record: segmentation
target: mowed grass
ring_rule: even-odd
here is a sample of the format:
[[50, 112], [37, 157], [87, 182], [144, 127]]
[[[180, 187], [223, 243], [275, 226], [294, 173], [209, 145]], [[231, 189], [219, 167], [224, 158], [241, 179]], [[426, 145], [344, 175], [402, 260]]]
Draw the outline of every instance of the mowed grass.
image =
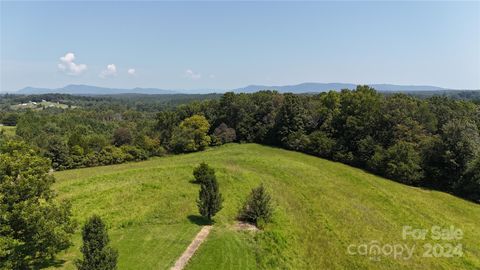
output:
[[9, 137], [14, 137], [16, 133], [16, 127], [14, 126], [0, 126], [0, 132], [3, 132], [3, 134]]
[[[119, 269], [167, 269], [171, 267], [203, 225], [198, 215], [195, 202], [199, 187], [191, 182], [193, 168], [203, 161], [214, 167], [225, 200], [224, 207], [215, 217], [214, 229], [188, 265], [188, 269], [433, 269], [480, 269], [480, 206], [441, 192], [425, 190], [396, 183], [348, 166], [299, 153], [253, 144], [230, 144], [197, 153], [156, 158], [143, 162], [57, 172], [55, 188], [60, 197], [71, 200], [75, 217], [81, 224], [93, 213], [101, 215], [108, 225], [113, 246], [119, 250]], [[271, 193], [276, 205], [274, 221], [261, 232], [244, 232], [233, 229], [237, 212], [250, 190], [262, 182]], [[416, 245], [413, 257], [407, 260], [384, 255], [373, 261], [369, 256], [351, 255], [346, 251], [350, 245], [370, 244], [374, 240], [382, 244], [401, 244]], [[464, 232], [463, 238], [455, 241], [425, 240], [402, 239], [402, 226], [429, 229], [434, 225], [444, 227], [454, 226]], [[440, 257], [426, 258], [422, 256], [425, 250], [423, 245], [428, 243], [437, 244], [462, 244], [463, 256], [450, 258]], [[75, 246], [58, 256], [64, 262], [56, 267], [74, 270], [73, 260], [80, 257], [80, 229], [74, 237]]]

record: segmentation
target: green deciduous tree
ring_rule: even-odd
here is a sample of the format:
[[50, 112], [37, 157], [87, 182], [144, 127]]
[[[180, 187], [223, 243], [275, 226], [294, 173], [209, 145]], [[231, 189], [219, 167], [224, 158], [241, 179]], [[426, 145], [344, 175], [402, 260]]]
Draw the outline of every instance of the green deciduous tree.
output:
[[23, 143], [11, 141], [3, 144], [0, 150], [0, 254], [0, 269], [21, 269], [34, 268], [38, 265], [54, 257], [56, 253], [67, 248], [71, 245], [70, 236], [74, 231], [75, 225], [71, 218], [71, 208], [69, 203], [56, 201], [55, 194], [51, 187], [55, 179], [49, 172], [50, 168], [49, 160], [38, 156]]
[[298, 135], [294, 137], [299, 137], [298, 134], [305, 133], [305, 129], [308, 123], [309, 119], [308, 111], [305, 108], [304, 99], [300, 96], [292, 94], [284, 94], [284, 102], [279, 112], [277, 122], [277, 127], [279, 139], [282, 144], [286, 145], [291, 134], [295, 133]]
[[480, 203], [480, 156], [479, 156], [469, 164], [464, 174], [461, 179], [454, 188], [462, 195], [470, 199]]
[[414, 144], [401, 141], [391, 147], [387, 149], [385, 156], [386, 160], [385, 168], [385, 172], [386, 176], [398, 181], [409, 184], [419, 183], [423, 176], [423, 171], [421, 165], [421, 157]]
[[209, 131], [210, 125], [208, 121], [204, 116], [198, 115], [194, 115], [188, 118], [187, 118], [181, 122], [179, 126], [175, 129], [172, 136], [171, 145], [174, 150], [178, 152], [192, 152], [202, 150], [206, 148], [210, 144], [211, 140], [207, 133]]
[[225, 123], [221, 123], [217, 128], [215, 128], [212, 138], [214, 144], [219, 145], [235, 141], [236, 139], [236, 134], [235, 129], [231, 128], [228, 127]]
[[439, 166], [443, 172], [445, 179], [448, 179], [448, 186], [452, 187], [457, 185], [456, 181], [459, 181], [464, 173], [465, 173], [470, 162], [474, 160], [480, 153], [480, 136], [478, 127], [472, 120], [466, 119], [456, 119], [445, 124], [442, 129], [443, 133], [441, 137], [443, 149], [441, 154], [443, 163]]
[[133, 139], [131, 131], [127, 128], [123, 127], [119, 127], [121, 128], [116, 129], [113, 135], [113, 144], [116, 146], [120, 146], [131, 143]]
[[77, 260], [76, 265], [79, 270], [112, 270], [117, 269], [118, 252], [109, 246], [109, 238], [105, 224], [99, 216], [94, 215], [87, 221], [82, 230], [82, 234], [83, 246], [80, 248], [83, 255], [83, 260]]

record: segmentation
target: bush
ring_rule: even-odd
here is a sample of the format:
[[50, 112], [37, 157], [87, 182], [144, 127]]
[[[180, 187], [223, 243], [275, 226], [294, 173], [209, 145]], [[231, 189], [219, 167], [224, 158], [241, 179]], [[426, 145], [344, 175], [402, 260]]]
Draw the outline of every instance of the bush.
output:
[[203, 183], [205, 182], [212, 177], [215, 177], [215, 173], [214, 169], [210, 167], [204, 162], [202, 162], [199, 166], [194, 169], [193, 174], [195, 179], [194, 182], [197, 183]]
[[123, 145], [120, 147], [123, 152], [125, 155], [125, 160], [128, 161], [135, 161], [146, 160], [148, 157], [148, 155], [144, 150], [134, 146], [128, 145]]
[[270, 222], [273, 214], [273, 205], [272, 207], [271, 196], [267, 192], [263, 185], [261, 185], [258, 187], [253, 189], [247, 199], [239, 213], [239, 219], [248, 222], [252, 223], [258, 226]]
[[127, 156], [120, 148], [113, 146], [107, 146], [101, 150], [97, 155], [97, 160], [100, 165], [104, 165], [117, 164], [124, 162], [126, 160]]
[[110, 247], [108, 235], [106, 227], [100, 217], [94, 215], [87, 221], [82, 230], [83, 246], [80, 248], [83, 255], [83, 260], [77, 260], [76, 265], [79, 270], [112, 270], [117, 269], [117, 264], [118, 252]]
[[162, 145], [161, 146], [160, 141], [161, 140], [152, 138], [146, 135], [139, 137], [139, 139], [136, 143], [137, 146], [147, 151], [150, 156], [161, 156], [165, 155], [166, 151]]

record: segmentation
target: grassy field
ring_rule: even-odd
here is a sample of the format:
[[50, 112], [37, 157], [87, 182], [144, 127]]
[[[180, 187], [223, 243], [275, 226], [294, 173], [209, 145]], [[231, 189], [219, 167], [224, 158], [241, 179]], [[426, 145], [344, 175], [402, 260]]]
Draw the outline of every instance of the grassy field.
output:
[[15, 126], [0, 126], [0, 132], [2, 132], [7, 136], [11, 137], [15, 136], [16, 128]]
[[[215, 168], [224, 198], [224, 207], [215, 218], [216, 223], [212, 232], [188, 265], [188, 269], [435, 269], [480, 269], [480, 206], [441, 192], [431, 191], [402, 185], [345, 165], [294, 152], [252, 144], [231, 144], [197, 153], [156, 158], [143, 162], [57, 172], [55, 188], [61, 197], [72, 201], [75, 216], [81, 224], [93, 213], [101, 215], [107, 222], [113, 246], [119, 250], [119, 269], [169, 269], [201, 228], [202, 221], [198, 216], [195, 202], [199, 187], [191, 182], [193, 168], [203, 160]], [[251, 189], [263, 182], [271, 192], [276, 204], [274, 222], [258, 233], [234, 230], [235, 217], [238, 209]], [[370, 256], [352, 255], [347, 252], [349, 246], [367, 244], [374, 240], [382, 244], [398, 244], [417, 245], [412, 258], [406, 259], [384, 256], [374, 259]], [[402, 239], [402, 226], [429, 229], [435, 225], [443, 227], [455, 226], [463, 231], [463, 238], [452, 242], [430, 239], [422, 240]], [[436, 244], [462, 244], [463, 256], [450, 258], [440, 257], [426, 258], [422, 256], [428, 243]], [[80, 257], [80, 230], [75, 235], [75, 246], [58, 256], [62, 261], [58, 268], [73, 269], [73, 260]]]

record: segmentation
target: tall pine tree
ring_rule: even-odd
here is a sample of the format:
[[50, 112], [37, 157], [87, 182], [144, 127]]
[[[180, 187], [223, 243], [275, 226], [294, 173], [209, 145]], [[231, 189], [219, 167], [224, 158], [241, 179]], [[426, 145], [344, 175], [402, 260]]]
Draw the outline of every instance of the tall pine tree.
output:
[[214, 174], [208, 174], [204, 179], [202, 183], [201, 182], [201, 187], [199, 193], [199, 197], [197, 201], [197, 205], [200, 213], [204, 218], [205, 216], [210, 222], [212, 218], [218, 212], [222, 209], [222, 204], [223, 200], [222, 196], [219, 191], [218, 183]]
[[83, 260], [77, 260], [76, 265], [79, 270], [113, 270], [117, 269], [117, 264], [118, 252], [109, 246], [109, 240], [106, 227], [105, 225], [99, 216], [93, 215], [84, 226], [82, 233], [83, 244], [81, 251], [83, 254]]

